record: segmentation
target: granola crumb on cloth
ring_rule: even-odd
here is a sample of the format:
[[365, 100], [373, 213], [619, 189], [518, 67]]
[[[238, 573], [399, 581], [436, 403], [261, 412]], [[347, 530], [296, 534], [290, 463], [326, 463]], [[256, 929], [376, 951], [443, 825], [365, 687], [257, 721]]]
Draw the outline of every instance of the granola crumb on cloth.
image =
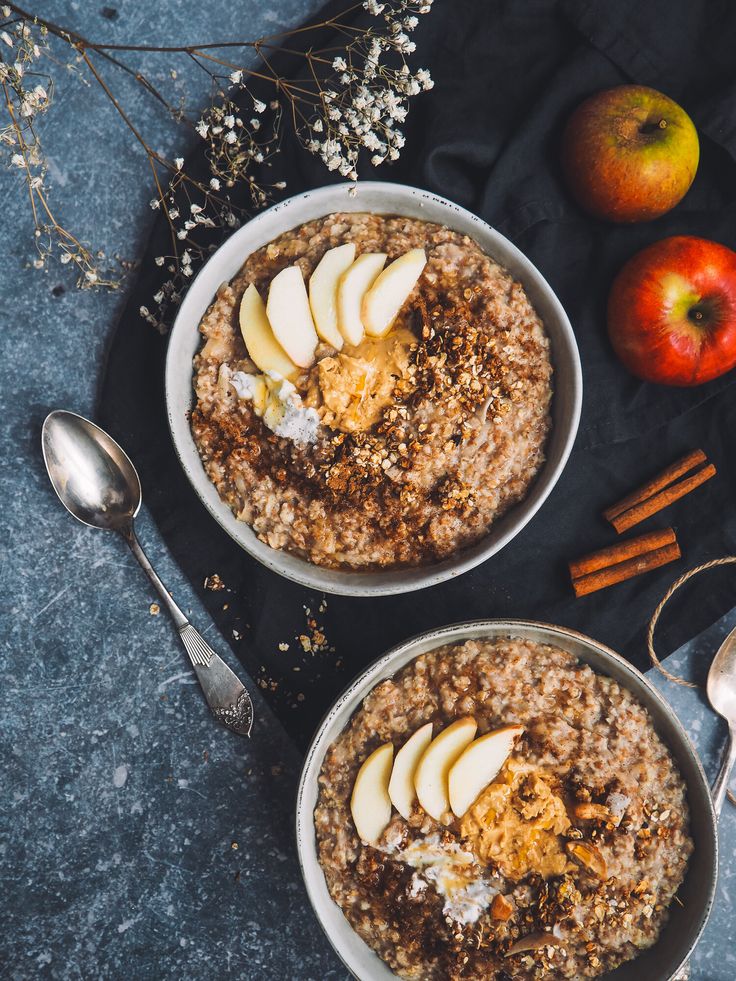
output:
[[[549, 429], [552, 373], [547, 335], [522, 286], [466, 236], [420, 220], [358, 213], [329, 215], [291, 230], [249, 257], [233, 282], [223, 285], [199, 326], [204, 342], [194, 361], [195, 406], [191, 426], [206, 472], [237, 517], [251, 525], [260, 539], [275, 548], [285, 549], [324, 567], [372, 569], [422, 565], [443, 559], [481, 539], [497, 519], [526, 495], [542, 464]], [[314, 442], [302, 443], [275, 435], [231, 383], [234, 372], [255, 372], [238, 329], [238, 308], [245, 289], [252, 282], [265, 298], [271, 279], [285, 267], [298, 263], [306, 280], [328, 248], [354, 242], [359, 252], [387, 252], [390, 260], [412, 248], [425, 248], [428, 265], [385, 339], [369, 339], [338, 352], [324, 343], [318, 347], [316, 364], [294, 381], [302, 406], [320, 417]]]
[[[645, 709], [630, 692], [556, 647], [519, 640], [478, 641], [446, 646], [419, 657], [373, 689], [323, 759], [315, 821], [319, 855], [330, 893], [356, 931], [400, 977], [492, 981], [598, 977], [656, 942], [693, 850], [684, 782]], [[416, 805], [408, 821], [395, 813], [376, 848], [360, 843], [351, 817], [350, 798], [358, 767], [376, 747], [391, 740], [396, 751], [422, 724], [433, 721], [435, 734], [456, 718], [473, 715], [480, 734], [510, 724], [526, 727], [500, 774], [460, 821], [447, 814], [439, 824]]]

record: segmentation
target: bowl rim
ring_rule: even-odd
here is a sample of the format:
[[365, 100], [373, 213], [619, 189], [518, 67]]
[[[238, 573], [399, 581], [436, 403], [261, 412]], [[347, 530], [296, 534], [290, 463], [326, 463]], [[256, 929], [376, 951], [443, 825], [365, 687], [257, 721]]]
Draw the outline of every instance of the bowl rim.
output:
[[[207, 260], [189, 286], [168, 337], [164, 374], [165, 402], [168, 427], [177, 458], [196, 495], [216, 522], [242, 549], [272, 571], [304, 586], [333, 594], [365, 597], [403, 593], [433, 586], [471, 570], [494, 555], [519, 534], [540, 509], [556, 485], [569, 458], [578, 430], [582, 406], [582, 368], [574, 331], [559, 298], [534, 263], [506, 237], [469, 210], [437, 194], [408, 185], [378, 181], [332, 184], [297, 194], [261, 212], [226, 239]], [[384, 211], [368, 201], [364, 210], [378, 214], [401, 214], [401, 204], [440, 208], [446, 225], [452, 228], [455, 215], [464, 233], [494, 242], [502, 254], [499, 263], [514, 266], [513, 275], [521, 279], [526, 290], [538, 293], [535, 307], [541, 298], [555, 323], [553, 344], [563, 351], [553, 366], [569, 375], [565, 395], [568, 420], [565, 428], [548, 438], [558, 440], [557, 459], [546, 458], [526, 496], [498, 520], [481, 540], [449, 558], [430, 565], [367, 572], [330, 569], [261, 542], [247, 523], [239, 521], [220, 497], [204, 469], [190, 430], [191, 386], [188, 404], [182, 413], [182, 399], [176, 396], [183, 370], [177, 359], [212, 301], [220, 284], [233, 276], [217, 277], [217, 270], [238, 255], [238, 268], [261, 244], [252, 245], [253, 237], [279, 215], [282, 219], [280, 231], [274, 231], [266, 241], [313, 218], [297, 216], [301, 205], [309, 204], [313, 210], [325, 202], [321, 215], [341, 210], [339, 199], [342, 195], [342, 210], [362, 210], [354, 205], [362, 197], [386, 197], [388, 207]], [[493, 257], [493, 245], [480, 241], [481, 248]], [[561, 395], [554, 388], [552, 408]], [[191, 380], [191, 362], [186, 376]]]
[[[335, 953], [352, 976], [362, 981], [372, 981], [367, 976], [357, 973], [354, 958], [350, 957], [330, 930], [320, 908], [326, 896], [318, 894], [318, 885], [327, 891], [323, 873], [317, 857], [313, 810], [307, 797], [307, 784], [312, 779], [317, 780], [326, 751], [348, 723], [364, 698], [380, 680], [392, 675], [421, 654], [448, 643], [475, 638], [524, 637], [525, 632], [530, 639], [541, 632], [557, 638], [563, 650], [567, 641], [586, 648], [604, 663], [610, 662], [627, 678], [622, 684], [638, 698], [635, 686], [640, 685], [666, 718], [682, 751], [693, 768], [708, 827], [708, 836], [712, 846], [707, 897], [700, 914], [700, 918], [676, 967], [665, 977], [658, 979], [649, 977], [646, 981], [676, 981], [680, 970], [689, 960], [704, 931], [714, 904], [717, 884], [719, 851], [718, 824], [708, 781], [699, 756], [678, 716], [665, 698], [641, 671], [610, 647], [572, 628], [528, 619], [507, 618], [466, 620], [426, 630], [396, 644], [373, 661], [350, 681], [325, 713], [317, 727], [306, 752], [297, 787], [294, 826], [299, 867], [312, 910]], [[346, 707], [350, 705], [350, 714], [336, 734], [330, 734], [331, 725]], [[306, 863], [313, 855], [322, 878], [318, 884], [312, 880]], [[327, 902], [353, 930], [342, 911], [327, 892]], [[692, 814], [691, 781], [684, 777]], [[601, 976], [601, 981], [614, 978], [621, 965], [615, 972]], [[365, 944], [366, 949], [378, 960], [378, 956]], [[635, 964], [637, 957], [624, 964]], [[630, 677], [635, 687], [626, 684]], [[380, 963], [389, 971], [388, 964]], [[668, 740], [662, 738], [671, 750]]]

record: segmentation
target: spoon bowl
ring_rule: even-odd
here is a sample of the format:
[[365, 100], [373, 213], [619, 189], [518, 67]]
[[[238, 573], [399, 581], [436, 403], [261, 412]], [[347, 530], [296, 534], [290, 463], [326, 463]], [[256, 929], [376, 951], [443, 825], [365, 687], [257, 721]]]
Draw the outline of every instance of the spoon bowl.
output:
[[131, 524], [141, 505], [141, 485], [136, 469], [125, 452], [108, 434], [87, 419], [66, 410], [55, 410], [47, 416], [42, 428], [42, 451], [51, 483], [62, 504], [79, 521], [89, 526], [105, 530], [120, 531]]
[[736, 629], [728, 635], [716, 653], [707, 677], [707, 694], [710, 702], [715, 711], [732, 723], [736, 723]]

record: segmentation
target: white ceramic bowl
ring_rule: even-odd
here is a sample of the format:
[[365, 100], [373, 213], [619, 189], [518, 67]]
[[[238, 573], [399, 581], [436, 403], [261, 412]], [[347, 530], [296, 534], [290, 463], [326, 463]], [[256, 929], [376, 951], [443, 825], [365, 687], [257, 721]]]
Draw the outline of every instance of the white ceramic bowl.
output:
[[389, 968], [359, 937], [330, 896], [318, 858], [313, 816], [318, 796], [318, 777], [327, 749], [346, 726], [366, 695], [381, 681], [390, 677], [415, 657], [445, 644], [480, 638], [494, 639], [515, 637], [558, 646], [630, 690], [648, 710], [658, 732], [671, 751], [686, 782], [695, 852], [679, 895], [681, 905], [673, 903], [671, 915], [656, 945], [605, 976], [606, 981], [672, 981], [691, 953], [704, 928], [713, 903], [717, 874], [717, 844], [716, 819], [706, 778], [698, 758], [683, 727], [668, 704], [640, 672], [612, 650], [583, 635], [562, 627], [529, 621], [513, 620], [488, 620], [458, 624], [426, 632], [393, 648], [361, 673], [338, 698], [318, 728], [306, 756], [297, 793], [296, 832], [299, 859], [309, 898], [319, 921], [336, 952], [353, 975], [361, 981], [388, 981], [396, 977]]
[[[328, 186], [296, 196], [263, 212], [232, 235], [207, 262], [190, 287], [178, 313], [170, 336], [165, 369], [165, 389], [168, 419], [175, 450], [193, 487], [213, 517], [242, 548], [275, 572], [311, 588], [344, 595], [369, 596], [405, 592], [437, 584], [473, 568], [497, 552], [522, 529], [542, 505], [558, 479], [570, 453], [578, 427], [582, 396], [582, 380], [579, 356], [572, 328], [561, 304], [539, 271], [511, 242], [467, 210], [429, 192], [402, 185], [377, 182], [359, 182], [356, 190], [349, 184]], [[233, 278], [251, 253], [297, 225], [336, 211], [402, 215], [438, 223], [467, 234], [522, 283], [550, 335], [554, 371], [553, 426], [547, 449], [547, 460], [525, 499], [491, 527], [489, 535], [450, 559], [432, 565], [396, 571], [354, 572], [325, 569], [261, 542], [246, 523], [237, 520], [208, 477], [201, 462], [189, 425], [189, 413], [193, 405], [192, 360], [200, 344], [198, 325], [221, 284]]]

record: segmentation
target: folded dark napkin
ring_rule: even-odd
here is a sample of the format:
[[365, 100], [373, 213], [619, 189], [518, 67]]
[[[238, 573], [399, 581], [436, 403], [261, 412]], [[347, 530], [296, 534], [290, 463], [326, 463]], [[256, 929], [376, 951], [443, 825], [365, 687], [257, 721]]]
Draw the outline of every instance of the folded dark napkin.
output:
[[[669, 234], [697, 234], [736, 247], [736, 63], [732, 55], [736, 6], [685, 0], [566, 0], [440, 0], [416, 30], [417, 62], [430, 68], [436, 87], [414, 101], [406, 128], [407, 145], [396, 166], [362, 174], [426, 187], [470, 208], [513, 240], [544, 273], [567, 309], [580, 346], [585, 386], [583, 416], [575, 450], [557, 487], [538, 515], [509, 546], [474, 572], [423, 592], [378, 599], [324, 598], [276, 576], [243, 553], [207, 514], [186, 480], [173, 453], [164, 412], [163, 369], [166, 341], [137, 314], [158, 288], [160, 272], [152, 257], [166, 251], [164, 222], [158, 221], [112, 344], [99, 398], [99, 418], [129, 451], [141, 473], [145, 498], [170, 550], [203, 599], [216, 622], [293, 737], [304, 746], [320, 716], [351, 676], [395, 642], [436, 625], [477, 617], [521, 617], [552, 621], [584, 631], [616, 648], [640, 667], [646, 659], [643, 635], [652, 610], [670, 581], [686, 568], [734, 550], [736, 544], [735, 373], [696, 389], [677, 389], [641, 384], [618, 364], [605, 336], [605, 301], [614, 272], [639, 248]], [[660, 88], [684, 104], [701, 131], [701, 165], [692, 189], [678, 207], [659, 221], [621, 228], [593, 220], [578, 210], [563, 186], [557, 164], [560, 127], [575, 105], [594, 90], [632, 80]], [[719, 475], [640, 529], [675, 525], [683, 552], [682, 561], [579, 601], [572, 598], [565, 560], [614, 541], [615, 534], [599, 516], [603, 508], [688, 450], [702, 446]], [[660, 628], [658, 646], [666, 653], [710, 623], [735, 602], [736, 584], [730, 567], [698, 581]], [[287, 180], [286, 196], [330, 181], [331, 175], [292, 140], [286, 140], [270, 178]], [[298, 636], [314, 638], [315, 620], [325, 637], [321, 650], [304, 651]], [[299, 59], [284, 55], [280, 67], [286, 77], [301, 71]], [[204, 579], [217, 572], [230, 592], [206, 590]], [[195, 149], [189, 166], [203, 173], [204, 153]]]

